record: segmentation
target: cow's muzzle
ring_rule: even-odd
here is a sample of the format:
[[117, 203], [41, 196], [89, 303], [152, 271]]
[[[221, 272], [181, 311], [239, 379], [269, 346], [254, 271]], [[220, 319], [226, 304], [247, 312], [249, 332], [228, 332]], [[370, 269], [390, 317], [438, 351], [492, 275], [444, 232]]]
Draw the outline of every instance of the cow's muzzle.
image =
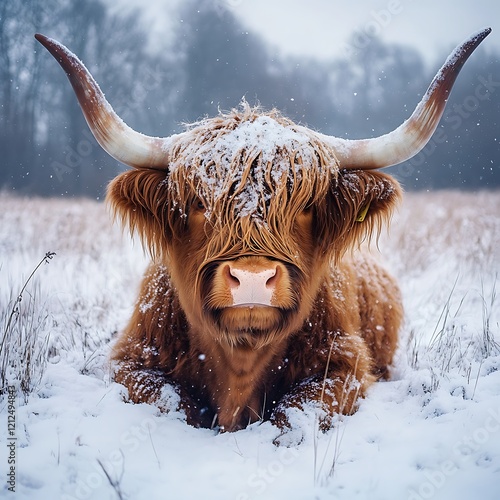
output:
[[282, 286], [286, 276], [286, 270], [282, 264], [273, 262], [268, 265], [254, 265], [237, 261], [222, 264], [220, 271], [221, 276], [225, 286], [229, 289], [231, 294], [233, 307], [242, 306], [246, 306], [250, 307], [257, 306], [272, 306], [276, 305], [276, 301], [275, 292]]
[[286, 264], [270, 258], [259, 256], [245, 256], [234, 260], [219, 261], [212, 269], [206, 297], [206, 305], [212, 309], [239, 308], [272, 307], [282, 309], [289, 309], [295, 306], [296, 298], [293, 292], [294, 287], [292, 283], [293, 273]]

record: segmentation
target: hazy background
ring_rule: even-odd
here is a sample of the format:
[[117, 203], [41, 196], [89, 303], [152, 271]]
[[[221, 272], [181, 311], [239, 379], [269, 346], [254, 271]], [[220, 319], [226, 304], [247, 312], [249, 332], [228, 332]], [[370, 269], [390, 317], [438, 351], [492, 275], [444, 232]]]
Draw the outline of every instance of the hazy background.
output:
[[243, 96], [252, 104], [259, 102], [266, 108], [277, 107], [293, 119], [327, 134], [352, 138], [368, 137], [389, 132], [408, 117], [452, 48], [470, 34], [488, 25], [494, 30], [465, 65], [448, 103], [439, 142], [434, 140], [415, 158], [391, 169], [407, 189], [458, 188], [471, 190], [500, 187], [500, 3], [490, 0], [471, 2], [397, 0], [349, 2], [321, 0], [152, 0], [143, 7], [138, 0], [32, 0], [0, 3], [0, 189], [21, 194], [60, 195], [81, 195], [102, 198], [107, 183], [122, 167], [102, 151], [88, 130], [67, 79], [55, 60], [32, 38], [35, 31], [56, 38], [75, 52], [92, 72], [116, 111], [131, 126], [150, 135], [165, 136], [183, 129], [181, 124], [237, 106]]

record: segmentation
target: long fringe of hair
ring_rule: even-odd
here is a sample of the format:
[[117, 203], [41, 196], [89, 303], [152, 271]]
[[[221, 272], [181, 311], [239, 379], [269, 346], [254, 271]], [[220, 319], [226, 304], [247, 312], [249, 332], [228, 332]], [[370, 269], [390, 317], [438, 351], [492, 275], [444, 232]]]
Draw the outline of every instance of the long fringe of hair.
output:
[[[168, 188], [173, 194], [171, 198], [175, 206], [170, 207], [172, 212], [188, 213], [194, 192], [204, 206], [210, 237], [206, 250], [206, 260], [230, 259], [243, 254], [268, 254], [297, 265], [291, 242], [281, 236], [290, 234], [297, 214], [323, 199], [338, 174], [338, 164], [334, 151], [311, 130], [298, 126], [275, 110], [266, 113], [243, 102], [241, 109], [193, 124], [190, 129], [175, 140], [169, 154]], [[265, 135], [282, 134], [275, 142]], [[262, 136], [256, 138], [251, 135], [262, 128]], [[173, 232], [179, 219], [172, 218]]]

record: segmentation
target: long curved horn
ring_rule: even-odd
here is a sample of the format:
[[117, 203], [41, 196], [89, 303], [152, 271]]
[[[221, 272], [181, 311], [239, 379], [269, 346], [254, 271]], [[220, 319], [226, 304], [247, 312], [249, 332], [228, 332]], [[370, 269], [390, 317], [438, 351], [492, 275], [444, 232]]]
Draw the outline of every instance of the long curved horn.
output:
[[94, 136], [103, 149], [120, 162], [136, 168], [152, 168], [165, 169], [167, 163], [165, 150], [163, 147], [167, 139], [150, 137], [135, 131], [125, 124], [114, 111], [90, 73], [79, 59], [63, 45], [52, 39], [36, 33], [35, 38], [51, 53], [65, 71], [76, 94], [86, 120]]
[[491, 28], [487, 28], [471, 36], [461, 44], [457, 46], [437, 73], [422, 99], [409, 119], [393, 131], [385, 135], [371, 139], [349, 140], [329, 136], [327, 140], [335, 150], [341, 168], [352, 169], [374, 169], [386, 167], [400, 163], [411, 158], [424, 148], [434, 132], [444, 111], [451, 89], [464, 63], [486, 36], [491, 32]]

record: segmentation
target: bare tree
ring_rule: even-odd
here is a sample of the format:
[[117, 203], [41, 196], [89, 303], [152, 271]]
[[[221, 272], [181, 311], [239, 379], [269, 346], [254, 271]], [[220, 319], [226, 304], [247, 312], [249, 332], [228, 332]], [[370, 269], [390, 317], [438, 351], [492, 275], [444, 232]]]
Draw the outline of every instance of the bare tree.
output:
[[[34, 32], [41, 32], [61, 41], [84, 60], [108, 94], [109, 100], [123, 111], [133, 126], [155, 128], [149, 102], [158, 101], [163, 90], [161, 84], [164, 77], [169, 76], [161, 56], [147, 53], [145, 47], [146, 34], [137, 22], [137, 15], [111, 16], [101, 0], [89, 0], [83, 3], [75, 0], [34, 0], [30, 2], [0, 2], [0, 146], [3, 153], [0, 174], [0, 184], [18, 192], [36, 192], [42, 194], [83, 194], [101, 197], [107, 182], [116, 172], [118, 164], [102, 152], [88, 130], [70, 86], [61, 70], [33, 38]], [[163, 115], [160, 119], [165, 123], [170, 121]]]

